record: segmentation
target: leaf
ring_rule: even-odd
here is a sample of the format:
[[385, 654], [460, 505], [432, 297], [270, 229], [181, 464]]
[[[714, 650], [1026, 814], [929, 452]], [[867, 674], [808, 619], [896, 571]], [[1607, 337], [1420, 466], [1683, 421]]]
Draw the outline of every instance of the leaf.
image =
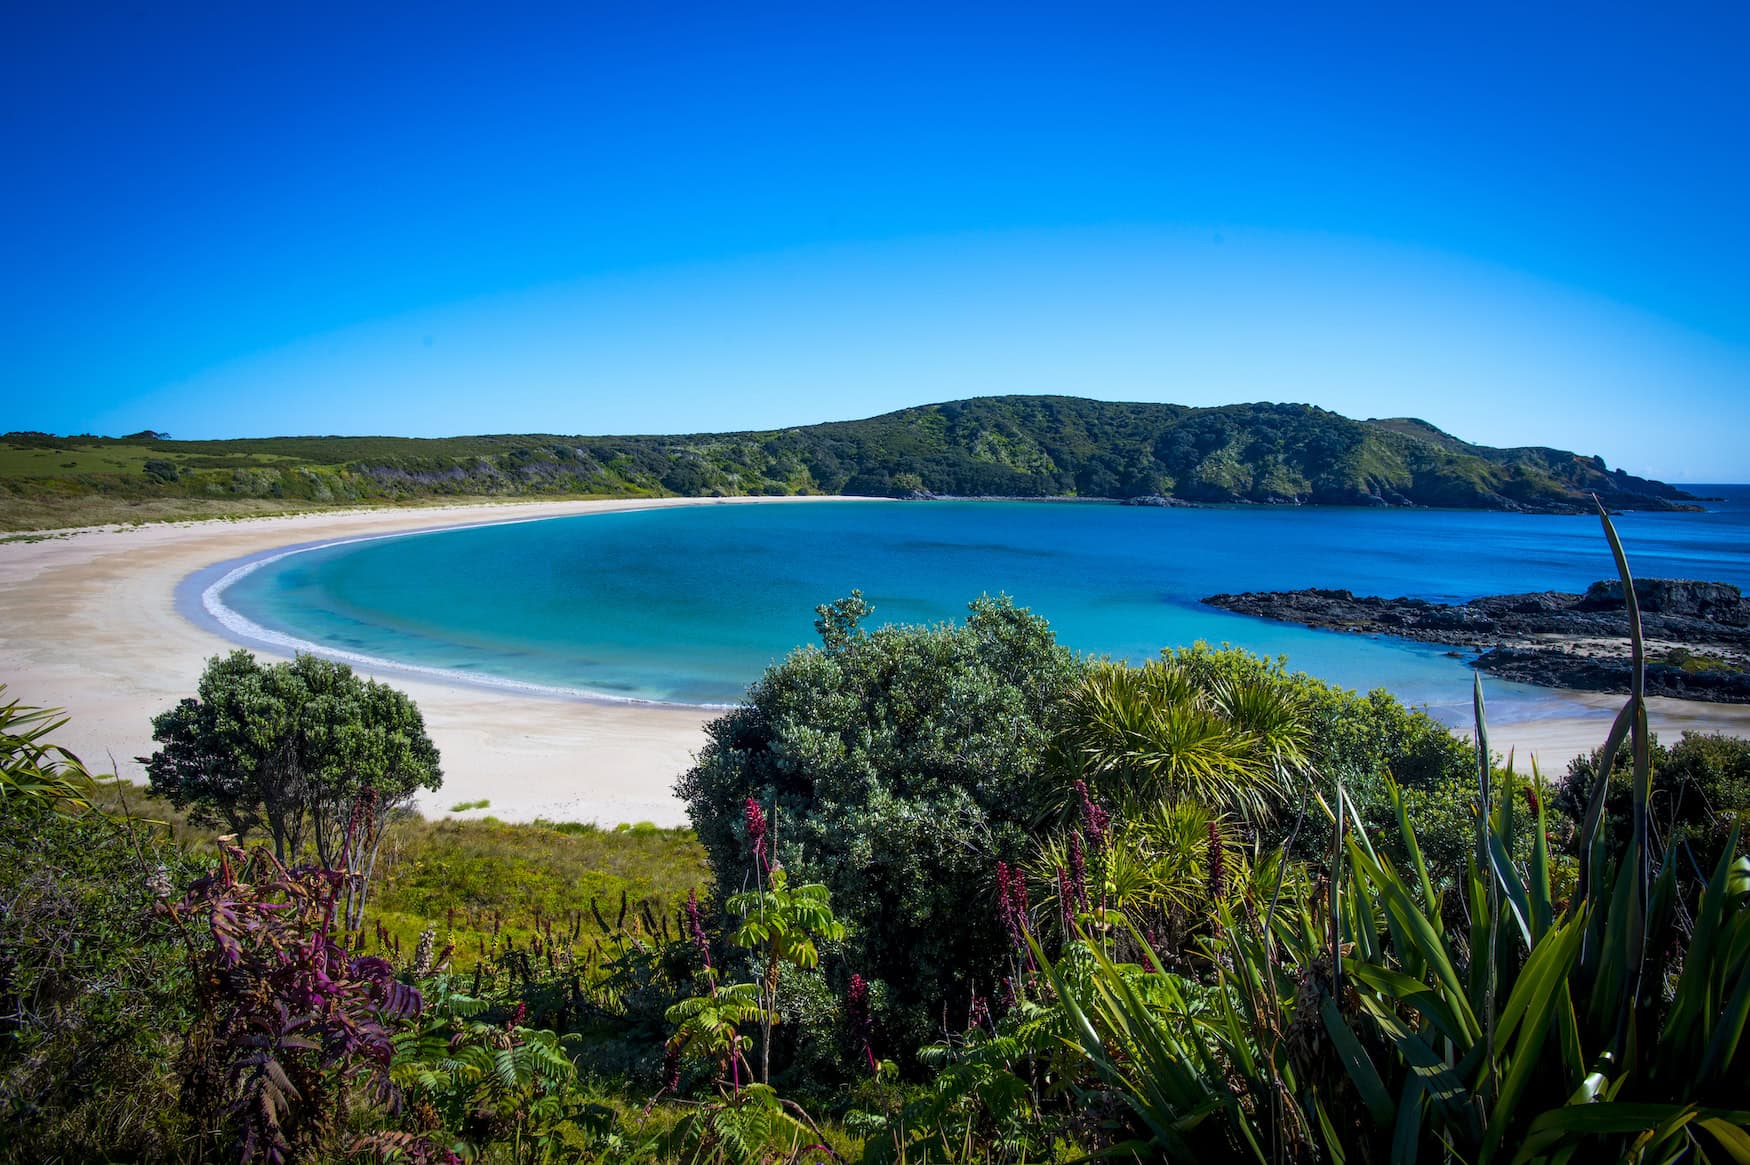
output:
[[1374, 1065], [1336, 1006], [1335, 1000], [1327, 995], [1321, 1001], [1320, 1010], [1327, 1032], [1331, 1035], [1336, 1050], [1351, 1080], [1355, 1085], [1376, 1124], [1382, 1128], [1392, 1127], [1396, 1117], [1392, 1099]]

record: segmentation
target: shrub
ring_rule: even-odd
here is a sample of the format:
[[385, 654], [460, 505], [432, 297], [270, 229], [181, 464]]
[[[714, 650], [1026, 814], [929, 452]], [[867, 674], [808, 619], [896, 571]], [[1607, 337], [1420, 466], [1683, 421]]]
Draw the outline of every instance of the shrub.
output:
[[349, 955], [332, 933], [346, 875], [324, 867], [285, 868], [263, 848], [250, 852], [225, 844], [217, 871], [194, 882], [182, 899], [161, 908], [183, 937], [195, 990], [195, 1016], [180, 1058], [181, 1104], [202, 1130], [222, 1129], [234, 1134], [242, 1161], [321, 1158], [338, 1148], [345, 1114], [357, 1102], [392, 1108], [400, 1099], [390, 1072], [394, 1028], [420, 1014], [420, 992], [396, 980], [391, 964], [381, 958]]
[[168, 460], [160, 459], [148, 459], [144, 464], [143, 469], [144, 475], [153, 482], [165, 484], [176, 483], [180, 478], [180, 474], [176, 465]]
[[198, 874], [200, 864], [177, 849], [131, 835], [125, 827], [93, 811], [76, 816], [56, 811], [44, 802], [14, 798], [0, 817], [0, 1016], [0, 1161], [166, 1157], [181, 1133], [175, 1117], [175, 1080], [168, 1068], [188, 1016], [189, 982], [172, 936], [152, 918], [157, 891]]
[[823, 647], [799, 649], [763, 675], [743, 704], [708, 726], [708, 744], [678, 786], [723, 895], [748, 884], [745, 801], [750, 796], [773, 809], [776, 852], [796, 882], [823, 882], [848, 933], [843, 954], [849, 969], [887, 984], [885, 1030], [901, 1047], [916, 1047], [937, 1028], [944, 1004], [963, 1008], [974, 984], [987, 992], [999, 974], [1004, 942], [991, 901], [996, 862], [1022, 860], [1033, 850], [1029, 828], [1056, 800], [1045, 770], [1054, 712], [1083, 670], [1069, 651], [1057, 645], [1047, 623], [1004, 598], [976, 600], [965, 623], [862, 631], [857, 625], [870, 609], [856, 594], [818, 610]]
[[[1667, 748], [1652, 737], [1649, 749], [1653, 779], [1648, 802], [1650, 825], [1657, 840], [1675, 846], [1680, 831], [1692, 851], [1692, 862], [1682, 872], [1687, 881], [1698, 881], [1715, 865], [1734, 824], [1742, 833], [1750, 832], [1750, 741], [1725, 735], [1685, 732], [1677, 745]], [[1608, 850], [1613, 857], [1626, 845], [1631, 827], [1628, 809], [1632, 798], [1628, 752], [1619, 750], [1609, 777], [1605, 806]], [[1555, 797], [1558, 808], [1577, 819], [1584, 816], [1587, 796], [1602, 761], [1602, 748], [1572, 760]]]

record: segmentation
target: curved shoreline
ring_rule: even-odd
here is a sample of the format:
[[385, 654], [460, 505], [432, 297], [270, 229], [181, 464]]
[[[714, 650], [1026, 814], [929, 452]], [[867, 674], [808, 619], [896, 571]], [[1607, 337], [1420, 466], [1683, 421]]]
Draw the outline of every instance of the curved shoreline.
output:
[[[152, 752], [150, 719], [191, 693], [206, 660], [237, 645], [218, 623], [195, 616], [200, 593], [241, 562], [312, 544], [544, 518], [680, 505], [804, 503], [831, 499], [809, 497], [505, 503], [344, 512], [94, 529], [41, 541], [0, 543], [0, 677], [10, 699], [65, 709], [72, 721], [56, 737], [95, 766], [141, 780], [142, 768], [131, 759]], [[442, 815], [453, 803], [487, 799], [490, 814], [501, 818], [686, 823], [671, 787], [706, 741], [704, 727], [718, 710], [694, 705], [598, 701], [567, 694], [476, 684], [451, 671], [431, 676], [373, 664], [358, 670], [387, 679], [414, 698], [443, 757], [445, 786], [420, 802], [427, 814]], [[1557, 773], [1573, 755], [1599, 747], [1620, 698], [1561, 692], [1588, 713], [1493, 723], [1490, 736], [1496, 750], [1538, 757], [1545, 773]], [[1652, 726], [1664, 737], [1688, 728], [1750, 736], [1750, 707], [1653, 699]], [[284, 646], [252, 644], [264, 657], [287, 658]]]
[[[312, 543], [676, 505], [802, 504], [835, 499], [811, 498], [640, 499], [504, 503], [307, 513], [277, 517], [93, 528], [39, 541], [0, 542], [0, 677], [10, 699], [64, 709], [71, 720], [56, 738], [97, 769], [144, 780], [138, 758], [152, 752], [151, 718], [192, 693], [206, 660], [239, 644], [220, 624], [196, 616], [199, 591], [218, 579], [214, 568]], [[471, 816], [684, 825], [686, 814], [671, 789], [706, 740], [704, 727], [719, 711], [692, 705], [611, 702], [479, 684], [454, 673], [427, 675], [375, 664], [357, 670], [389, 681], [413, 697], [442, 756], [444, 786], [420, 799], [421, 811], [441, 817], [455, 802], [488, 800], [490, 807]], [[249, 643], [264, 658], [290, 658], [285, 645]], [[204, 573], [191, 609], [187, 593]]]
[[301, 543], [217, 563], [191, 573], [177, 585], [177, 606], [187, 618], [243, 646], [281, 653], [306, 653], [348, 664], [357, 670], [460, 686], [599, 704], [696, 710], [722, 713], [735, 705], [719, 703], [689, 703], [621, 695], [531, 682], [483, 673], [472, 673], [339, 649], [262, 626], [224, 601], [222, 592], [256, 570], [295, 555], [335, 547], [500, 525], [512, 525], [588, 515], [551, 514], [496, 522], [475, 522]]

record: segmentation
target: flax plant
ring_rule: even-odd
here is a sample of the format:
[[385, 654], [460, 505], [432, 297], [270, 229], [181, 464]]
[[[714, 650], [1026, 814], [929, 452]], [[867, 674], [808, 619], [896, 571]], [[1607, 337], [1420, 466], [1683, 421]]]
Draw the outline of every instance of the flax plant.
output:
[[[1685, 923], [1674, 861], [1653, 850], [1646, 826], [1650, 777], [1639, 614], [1626, 556], [1607, 514], [1600, 517], [1623, 583], [1633, 648], [1631, 692], [1605, 743], [1606, 758], [1627, 742], [1634, 767], [1631, 841], [1614, 868], [1606, 859], [1601, 829], [1607, 766], [1599, 773], [1580, 832], [1581, 880], [1565, 904], [1554, 896], [1543, 797], [1528, 796], [1511, 764], [1493, 769], [1480, 686], [1476, 695], [1478, 783], [1476, 847], [1454, 899], [1436, 894], [1399, 789], [1386, 785], [1407, 859], [1401, 869], [1352, 823], [1354, 810], [1340, 783], [1325, 809], [1334, 829], [1320, 892], [1288, 900], [1225, 905], [1202, 949], [1207, 970], [1200, 981], [1114, 961], [1095, 946], [1096, 974], [1081, 982], [1047, 966], [1088, 1065], [1129, 1107], [1146, 1135], [1133, 1145], [1187, 1160], [1344, 1161], [1579, 1162], [1593, 1160], [1750, 1162], [1750, 1040], [1750, 860], [1737, 856], [1735, 830]], [[1532, 828], [1529, 861], [1516, 861], [1518, 835]]]

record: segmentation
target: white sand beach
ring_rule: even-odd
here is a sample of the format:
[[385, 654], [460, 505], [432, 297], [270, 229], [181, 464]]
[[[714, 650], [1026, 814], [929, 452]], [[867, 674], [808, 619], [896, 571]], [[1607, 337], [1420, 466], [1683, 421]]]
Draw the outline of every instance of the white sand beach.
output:
[[[238, 645], [185, 617], [175, 604], [178, 583], [203, 567], [292, 544], [439, 527], [676, 505], [804, 503], [824, 498], [678, 499], [485, 504], [319, 513], [260, 519], [159, 524], [80, 531], [39, 541], [0, 543], [0, 681], [8, 685], [7, 698], [65, 709], [72, 722], [56, 737], [93, 767], [143, 781], [142, 767], [133, 758], [152, 752], [150, 718], [192, 692], [206, 659]], [[704, 742], [703, 725], [717, 713], [704, 708], [602, 703], [434, 682], [397, 672], [377, 676], [409, 693], [419, 706], [442, 758], [444, 785], [420, 803], [427, 815], [442, 814], [457, 802], [489, 800], [489, 813], [507, 820], [550, 819], [685, 824], [685, 814], [671, 787]], [[260, 657], [283, 658], [269, 649], [251, 646]]]
[[[277, 518], [179, 523], [82, 531], [40, 541], [0, 543], [0, 681], [9, 685], [8, 698], [64, 708], [73, 720], [58, 737], [94, 767], [142, 779], [135, 757], [152, 751], [149, 718], [192, 692], [205, 660], [235, 644], [186, 618], [176, 605], [177, 584], [203, 567], [292, 544], [427, 528], [669, 505], [802, 503], [826, 499], [683, 499], [516, 503], [317, 513]], [[444, 786], [420, 805], [427, 814], [442, 814], [454, 803], [488, 799], [490, 814], [506, 819], [685, 822], [671, 786], [704, 742], [703, 725], [717, 713], [707, 709], [600, 703], [443, 683], [386, 672], [379, 677], [407, 691], [418, 704], [443, 758]], [[1523, 770], [1534, 756], [1544, 774], [1558, 774], [1572, 756], [1600, 745], [1621, 698], [1576, 692], [1572, 699], [1596, 713], [1492, 725], [1491, 744], [1500, 753], [1513, 748]], [[1671, 740], [1686, 728], [1750, 736], [1750, 706], [1651, 700], [1653, 729]]]
[[[1533, 760], [1544, 777], [1560, 777], [1573, 757], [1600, 748], [1627, 696], [1587, 692], [1564, 691], [1562, 696], [1593, 711], [1588, 714], [1489, 724], [1490, 751], [1503, 755], [1512, 751], [1518, 772], [1530, 773]], [[1648, 725], [1664, 744], [1675, 744], [1683, 732], [1721, 733], [1750, 739], [1750, 705], [1712, 703], [1651, 696], [1648, 700]], [[1472, 733], [1461, 728], [1457, 733], [1469, 739]]]

